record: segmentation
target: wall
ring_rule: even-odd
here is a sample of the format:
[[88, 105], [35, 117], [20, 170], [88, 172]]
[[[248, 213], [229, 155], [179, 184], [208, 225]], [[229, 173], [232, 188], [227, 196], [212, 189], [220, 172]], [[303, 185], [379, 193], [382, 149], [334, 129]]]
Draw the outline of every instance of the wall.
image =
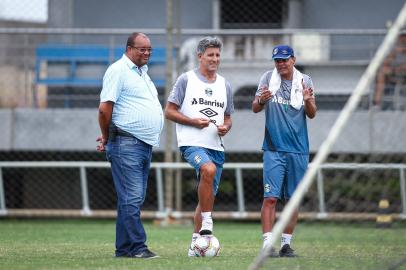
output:
[[[166, 0], [145, 1], [123, 0], [115, 1], [97, 0], [77, 1], [74, 1], [74, 27], [95, 27], [118, 28], [166, 28]], [[203, 1], [197, 0], [180, 1], [181, 5], [181, 16], [182, 28], [212, 28], [212, 20], [211, 16], [212, 12], [212, 0]]]
[[361, 28], [371, 29], [375, 28], [384, 29], [388, 20], [394, 20], [405, 2], [404, 0], [391, 0], [387, 1], [375, 0], [358, 0], [354, 1], [348, 0], [305, 0], [303, 5], [303, 21], [302, 28], [344, 29]]
[[[97, 109], [67, 109], [44, 110], [22, 109], [2, 109], [0, 113], [0, 120], [3, 124], [4, 130], [0, 139], [0, 150], [13, 150], [20, 151], [29, 150], [60, 151], [64, 150], [81, 151], [90, 151], [95, 150], [96, 144], [95, 140], [99, 133], [97, 118]], [[406, 152], [406, 145], [403, 140], [406, 132], [406, 112], [374, 112], [358, 111], [351, 118], [332, 150], [333, 152], [356, 153], [368, 153], [372, 152], [395, 153]], [[237, 152], [259, 152], [263, 141], [264, 113], [255, 114], [248, 110], [239, 110], [232, 115], [233, 123], [233, 129], [225, 138], [226, 151]], [[319, 111], [316, 118], [308, 121], [311, 151], [316, 152], [327, 135], [339, 113], [335, 111]], [[161, 138], [161, 145], [157, 150], [164, 150], [164, 138]]]

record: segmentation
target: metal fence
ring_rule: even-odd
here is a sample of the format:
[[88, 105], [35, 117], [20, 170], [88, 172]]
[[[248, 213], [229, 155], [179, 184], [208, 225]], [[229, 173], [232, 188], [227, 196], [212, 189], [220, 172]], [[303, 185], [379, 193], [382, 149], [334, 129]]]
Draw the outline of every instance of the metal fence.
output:
[[[194, 51], [197, 38], [206, 35], [215, 35], [220, 37], [224, 44], [220, 72], [225, 75], [233, 87], [237, 109], [249, 109], [251, 99], [261, 74], [272, 68], [271, 55], [273, 46], [280, 43], [289, 43], [295, 48], [298, 66], [313, 78], [320, 101], [320, 108], [337, 110], [341, 109], [363, 71], [379, 45], [386, 31], [381, 29], [352, 29], [348, 30], [326, 29], [217, 29], [182, 29], [179, 44], [175, 46], [175, 60], [179, 65], [178, 72], [197, 66]], [[0, 28], [0, 40], [5, 41], [0, 44], [0, 84], [3, 94], [0, 98], [0, 106], [4, 108], [24, 107], [45, 108], [93, 108], [97, 106], [103, 73], [109, 64], [119, 57], [124, 50], [127, 35], [135, 29], [64, 29], [39, 28]], [[44, 48], [57, 49], [61, 47], [67, 49], [88, 50], [96, 54], [97, 50], [106, 49], [106, 56], [95, 59], [89, 53], [86, 58], [77, 56], [68, 59], [60, 53], [59, 57], [52, 56], [47, 58], [42, 55]], [[153, 46], [159, 49], [165, 49], [165, 29], [136, 29], [150, 35]], [[161, 65], [152, 65], [150, 72], [152, 79], [157, 81], [165, 77], [165, 63]], [[371, 84], [371, 92], [366, 96], [361, 108], [369, 108], [373, 98], [374, 84]], [[158, 87], [161, 102], [164, 102], [164, 87]], [[50, 77], [58, 78], [60, 83], [44, 79]], [[391, 96], [385, 96], [385, 103], [391, 102]], [[76, 83], [70, 83], [67, 79], [72, 79], [72, 72]], [[395, 107], [404, 110], [403, 102]], [[354, 49], [354, 38], [359, 45]], [[173, 78], [179, 74], [173, 69]], [[75, 65], [74, 71], [71, 65]]]
[[[114, 205], [115, 200], [113, 188], [104, 196], [110, 198], [113, 207], [109, 209], [93, 209], [91, 205], [95, 195], [94, 191], [102, 188], [103, 183], [93, 181], [92, 184], [97, 186], [88, 189], [93, 176], [89, 173], [90, 169], [110, 169], [110, 164], [106, 162], [0, 162], [0, 214], [4, 216], [72, 216], [111, 217], [115, 216]], [[394, 171], [399, 173], [397, 179], [393, 179], [395, 184], [393, 188], [398, 191], [398, 196], [386, 194], [391, 197], [391, 209], [396, 219], [406, 219], [406, 181], [405, 176], [406, 164], [337, 163], [339, 164], [326, 163], [319, 169], [315, 190], [311, 191], [304, 203], [305, 212], [300, 215], [304, 218], [326, 219], [339, 217], [341, 219], [373, 219], [377, 217], [379, 196], [365, 197], [357, 203], [363, 204], [372, 204], [369, 208], [358, 212], [356, 208], [340, 208], [331, 204], [330, 196], [335, 192], [335, 186], [330, 184], [334, 180], [329, 173], [339, 174], [345, 171], [366, 171], [376, 173], [377, 170]], [[151, 170], [155, 172], [150, 180], [148, 194], [154, 197], [153, 201], [147, 197], [146, 209], [149, 209], [142, 214], [146, 218], [192, 218], [194, 205], [191, 201], [185, 200], [185, 190], [177, 187], [172, 200], [181, 203], [167, 205], [163, 170], [173, 169], [193, 171], [187, 163], [152, 163]], [[227, 179], [221, 183], [219, 191], [220, 197], [226, 192], [230, 192], [230, 196], [234, 198], [234, 203], [221, 201], [215, 204], [223, 204], [220, 211], [216, 211], [216, 218], [241, 219], [259, 219], [260, 200], [254, 201], [248, 196], [246, 188], [249, 178], [246, 173], [252, 170], [262, 172], [262, 163], [228, 163], [223, 166], [226, 171], [231, 171], [232, 175], [227, 176], [234, 182], [231, 190], [224, 183]], [[4, 173], [4, 171], [15, 169], [21, 170], [28, 168], [39, 171], [58, 169], [74, 169], [79, 171], [79, 179], [74, 178], [66, 181], [72, 181], [78, 186], [74, 188], [65, 188], [67, 199], [63, 199], [56, 186], [48, 185], [44, 192], [35, 192], [45, 187], [38, 179], [29, 191], [23, 182], [19, 187], [25, 191], [11, 189], [13, 182], [21, 180]], [[346, 202], [345, 206], [356, 203], [360, 199], [348, 192], [344, 195]], [[261, 182], [259, 180], [253, 188], [262, 193]], [[65, 202], [55, 208], [53, 200], [58, 199]], [[59, 182], [60, 186], [71, 187], [73, 183]], [[14, 200], [22, 202], [21, 207], [13, 207]], [[40, 207], [35, 207], [35, 202], [44, 201]], [[314, 201], [310, 207], [308, 201], [311, 197]], [[56, 181], [58, 177], [54, 176], [50, 181]], [[381, 185], [378, 189], [382, 189], [386, 185]], [[187, 204], [191, 205], [183, 210]], [[190, 179], [182, 179], [183, 182]], [[388, 182], [388, 178], [382, 181]], [[186, 183], [176, 183], [181, 185]]]
[[[105, 158], [94, 150], [94, 140], [98, 132], [95, 113], [99, 100], [100, 85], [62, 86], [37, 83], [38, 76], [68, 76], [70, 66], [64, 62], [54, 64], [38, 63], [38, 49], [46, 45], [63, 46], [70, 48], [89, 46], [93, 48], [101, 47], [113, 52], [125, 44], [126, 36], [135, 29], [104, 29], [0, 28], [0, 48], [0, 88], [2, 92], [0, 116], [6, 128], [0, 143], [0, 161], [101, 161]], [[292, 43], [297, 54], [298, 66], [314, 80], [319, 113], [315, 120], [309, 120], [310, 138], [314, 153], [334, 121], [336, 114], [342, 107], [386, 32], [385, 30], [283, 29], [182, 29], [182, 41], [176, 51], [176, 61], [182, 68], [190, 68], [196, 65], [191, 55], [197, 37], [205, 35], [217, 35], [224, 41], [220, 71], [230, 82], [234, 89], [234, 100], [237, 110], [233, 117], [233, 129], [225, 140], [233, 151], [227, 153], [227, 163], [261, 162], [260, 144], [263, 138], [263, 115], [255, 115], [249, 111], [257, 83], [262, 73], [273, 67], [270, 61], [272, 46], [280, 42]], [[89, 212], [112, 215], [116, 204], [114, 191], [109, 170], [89, 167], [81, 171], [76, 168], [48, 168], [36, 169], [28, 168], [3, 168], [4, 195], [8, 213], [43, 214], [43, 208], [50, 215], [87, 213], [82, 204], [86, 198], [81, 195], [81, 174], [87, 177]], [[371, 88], [359, 109], [338, 143], [338, 150], [329, 156], [328, 162], [337, 163], [347, 162], [362, 163], [395, 163], [404, 164], [406, 160], [402, 147], [397, 147], [403, 141], [404, 111], [402, 95], [388, 95], [385, 99], [387, 110], [376, 112], [373, 102], [375, 84], [371, 81]], [[390, 199], [392, 212], [399, 213], [403, 212], [398, 177], [394, 170], [364, 171], [342, 169], [325, 172], [325, 195], [325, 206], [329, 213], [376, 213], [379, 199], [384, 195]], [[257, 218], [262, 199], [261, 181], [261, 171], [254, 168], [243, 170], [243, 186], [244, 196], [238, 195], [237, 173], [232, 169], [224, 170], [215, 210], [226, 217], [245, 215], [241, 211], [242, 204], [247, 215]], [[182, 170], [181, 177], [176, 178], [173, 190], [167, 192], [163, 181], [164, 198], [159, 198], [163, 194], [157, 191], [160, 171], [154, 169], [151, 173], [149, 190], [144, 209], [149, 216], [167, 215], [158, 203], [164, 201], [164, 208], [171, 206], [172, 214], [180, 213], [190, 216], [196, 204], [194, 170]], [[316, 187], [311, 187], [303, 202], [302, 213], [322, 213], [318, 199], [319, 193]], [[108, 64], [100, 65], [90, 64], [76, 67], [78, 78], [101, 78]], [[165, 29], [137, 29], [150, 35], [154, 47], [164, 47]], [[151, 69], [151, 78], [162, 78], [164, 66]], [[153, 162], [163, 162], [162, 150], [154, 150]], [[165, 104], [164, 88], [159, 88], [161, 104]], [[307, 43], [302, 39], [311, 39], [312, 43]], [[353, 40], [358, 40], [355, 50]], [[354, 57], [354, 50], [362, 52], [358, 53]]]
[[[99, 132], [95, 113], [98, 107], [102, 76], [108, 65], [123, 53], [128, 34], [134, 31], [145, 32], [151, 39], [153, 47], [160, 51], [168, 46], [165, 12], [170, 1], [99, 1], [96, 7], [91, 1], [55, 0], [22, 0], [17, 3], [10, 1], [4, 2], [20, 15], [5, 18], [5, 12], [0, 12], [0, 119], [4, 127], [0, 143], [0, 162], [16, 161], [19, 165], [2, 168], [2, 209], [10, 215], [88, 215], [113, 215], [116, 202], [114, 189], [107, 163], [95, 163], [102, 168], [90, 164], [106, 160], [103, 155], [95, 151], [95, 138]], [[240, 0], [185, 1], [175, 0], [173, 42], [175, 68], [171, 69], [173, 80], [181, 72], [197, 66], [194, 52], [197, 38], [207, 35], [216, 35], [223, 41], [222, 60], [219, 71], [230, 83], [233, 89], [236, 112], [233, 116], [233, 130], [225, 137], [227, 162], [216, 203], [216, 213], [229, 216], [257, 218], [262, 200], [260, 160], [263, 135], [263, 114], [253, 114], [250, 109], [260, 75], [274, 67], [271, 56], [273, 46], [282, 43], [290, 44], [295, 50], [298, 69], [311, 76], [314, 83], [318, 110], [317, 118], [308, 122], [312, 156], [317, 150], [387, 32], [385, 23], [394, 17], [403, 1], [379, 4], [381, 16], [371, 15], [372, 9], [359, 8], [350, 1], [342, 1], [333, 8], [325, 1]], [[379, 198], [386, 196], [391, 202], [390, 211], [404, 214], [404, 187], [399, 180], [399, 170], [379, 168], [380, 164], [405, 165], [406, 158], [403, 141], [406, 105], [405, 70], [391, 69], [388, 74], [380, 72], [370, 86], [356, 112], [328, 158], [328, 162], [334, 166], [347, 163], [376, 164], [376, 168], [361, 169], [343, 168], [325, 168], [319, 176], [326, 179], [309, 190], [302, 204], [302, 213], [312, 213], [321, 218], [326, 211], [331, 218], [333, 213], [361, 213], [371, 215], [377, 212]], [[194, 171], [182, 165], [164, 165], [163, 151], [161, 147], [153, 150], [154, 167], [151, 172], [144, 214], [152, 216], [191, 215], [196, 203]], [[149, 75], [157, 83], [160, 101], [165, 105], [165, 62], [150, 66]], [[59, 53], [55, 59], [49, 53], [60, 48], [70, 53], [77, 49], [86, 56], [66, 59]], [[169, 190], [163, 173], [169, 170], [176, 170], [175, 186]], [[50, 167], [30, 167], [28, 162], [62, 161]], [[314, 9], [322, 12], [323, 16], [314, 16]], [[90, 15], [96, 12], [101, 20], [96, 20]], [[116, 9], [120, 4], [129, 8]], [[137, 4], [142, 5], [144, 9], [138, 9]], [[174, 157], [177, 149], [172, 147]], [[324, 192], [319, 190], [322, 183]], [[150, 20], [152, 12], [155, 20]], [[171, 169], [164, 166], [176, 166]]]

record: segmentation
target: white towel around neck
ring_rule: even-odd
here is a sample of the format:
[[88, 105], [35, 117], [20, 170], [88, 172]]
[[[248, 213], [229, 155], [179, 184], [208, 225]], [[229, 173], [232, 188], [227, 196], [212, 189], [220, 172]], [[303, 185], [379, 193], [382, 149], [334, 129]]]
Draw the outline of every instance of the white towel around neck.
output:
[[[303, 74], [294, 67], [293, 68], [293, 73], [292, 86], [290, 94], [290, 105], [297, 110], [299, 110], [302, 105], [303, 101], [303, 92], [302, 94], [303, 88], [302, 82], [303, 78]], [[269, 89], [271, 92], [273, 96], [277, 93], [281, 86], [281, 77], [276, 68], [274, 68], [271, 77], [269, 84]]]

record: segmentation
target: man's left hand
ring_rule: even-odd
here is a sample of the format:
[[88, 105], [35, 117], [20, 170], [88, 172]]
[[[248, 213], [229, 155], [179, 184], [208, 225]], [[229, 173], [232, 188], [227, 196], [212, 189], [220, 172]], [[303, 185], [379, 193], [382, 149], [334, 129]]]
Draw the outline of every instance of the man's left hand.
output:
[[306, 101], [312, 98], [313, 98], [313, 89], [311, 88], [306, 88], [303, 81], [302, 82], [303, 90], [302, 94], [303, 92], [303, 97], [304, 101]]
[[218, 131], [218, 133], [220, 136], [224, 136], [228, 133], [229, 129], [227, 125], [221, 125], [217, 127]]

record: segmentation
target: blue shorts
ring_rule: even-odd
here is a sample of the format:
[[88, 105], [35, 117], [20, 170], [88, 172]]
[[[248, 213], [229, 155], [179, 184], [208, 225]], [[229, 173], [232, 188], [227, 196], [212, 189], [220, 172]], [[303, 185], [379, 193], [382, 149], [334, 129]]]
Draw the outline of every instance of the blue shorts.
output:
[[214, 163], [216, 167], [216, 174], [213, 183], [213, 192], [216, 196], [219, 185], [223, 166], [225, 159], [225, 155], [223, 151], [218, 151], [201, 147], [193, 146], [181, 146], [180, 150], [183, 157], [191, 166], [195, 168], [197, 176], [197, 180], [200, 181], [200, 167], [204, 164], [210, 162]]
[[309, 155], [305, 154], [291, 153], [286, 152], [264, 151], [263, 158], [264, 167], [263, 168], [263, 178], [264, 198], [271, 197], [282, 199], [290, 199], [293, 193], [306, 172], [308, 165]]

